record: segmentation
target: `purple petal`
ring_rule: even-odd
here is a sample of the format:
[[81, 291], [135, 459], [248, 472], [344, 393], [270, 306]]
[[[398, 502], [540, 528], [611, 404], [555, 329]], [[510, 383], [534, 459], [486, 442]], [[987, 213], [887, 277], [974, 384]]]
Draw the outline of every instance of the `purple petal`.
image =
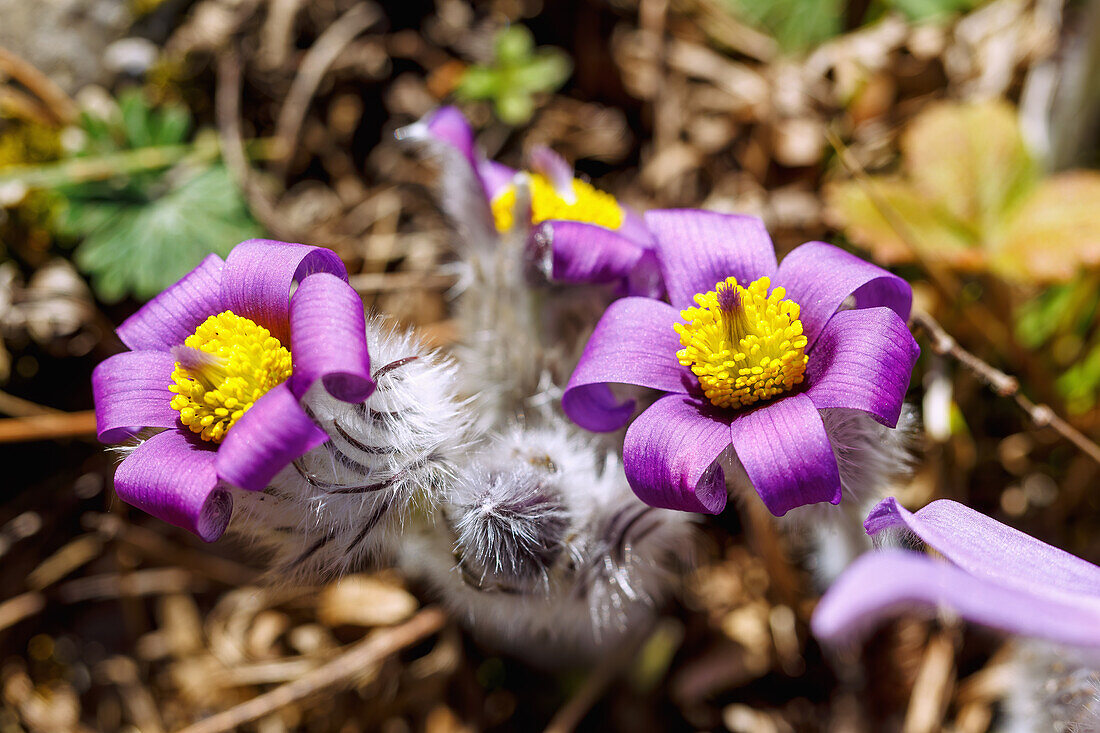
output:
[[624, 468], [629, 483], [639, 498], [651, 506], [687, 511], [716, 514], [723, 510], [727, 500], [724, 473], [716, 461], [730, 443], [729, 417], [695, 399], [672, 393], [661, 398], [635, 419], [626, 433], [623, 451]]
[[331, 250], [307, 245], [255, 239], [240, 243], [229, 253], [222, 276], [221, 290], [224, 307], [265, 327], [285, 345], [289, 343], [289, 304], [292, 285], [315, 272], [327, 272], [347, 281], [346, 270], [340, 258]]
[[464, 115], [454, 106], [444, 106], [425, 116], [423, 123], [425, 127], [425, 132], [430, 136], [453, 147], [471, 162], [471, 166], [475, 166], [476, 160], [476, 146], [474, 132]]
[[218, 255], [210, 254], [193, 270], [146, 304], [118, 327], [116, 332], [125, 345], [135, 351], [148, 349], [166, 351], [173, 346], [181, 344], [189, 336], [209, 317], [224, 310], [221, 298], [221, 280], [224, 262]]
[[317, 273], [304, 279], [290, 301], [291, 348], [293, 367], [290, 390], [299, 400], [319, 378], [331, 396], [346, 402], [361, 403], [373, 392], [375, 385], [371, 377], [363, 303], [353, 288], [341, 279], [327, 273]]
[[1086, 594], [1100, 598], [1100, 567], [1092, 564], [992, 519], [959, 503], [947, 500], [936, 500], [914, 514], [900, 506], [894, 498], [887, 498], [871, 511], [865, 523], [868, 534], [875, 534], [890, 527], [906, 527], [930, 546], [972, 575], [1039, 594], [1057, 591], [1073, 594]]
[[806, 380], [809, 385], [806, 394], [818, 408], [850, 408], [867, 412], [884, 425], [895, 427], [899, 418], [912, 369], [919, 354], [919, 348], [904, 322], [891, 309], [878, 307], [859, 310], [840, 311], [829, 321], [809, 357]]
[[480, 160], [475, 165], [475, 170], [483, 186], [487, 199], [491, 201], [504, 189], [513, 184], [517, 171], [510, 167], [490, 160]]
[[191, 531], [206, 541], [213, 541], [221, 535], [229, 521], [232, 508], [232, 499], [228, 492], [218, 488], [218, 480], [214, 467], [215, 453], [197, 438], [182, 430], [167, 430], [154, 436], [137, 447], [119, 466], [114, 477], [115, 491], [124, 501], [164, 521]]
[[927, 611], [945, 608], [972, 622], [1022, 636], [1039, 638], [1076, 647], [1100, 647], [1100, 603], [1096, 598], [1028, 593], [1000, 585], [986, 578], [972, 576], [962, 569], [917, 553], [892, 550], [867, 554], [860, 558], [835, 582], [816, 607], [811, 622], [812, 633], [821, 641], [836, 644], [858, 640], [884, 619], [920, 609]]
[[665, 297], [665, 290], [659, 260], [654, 250], [645, 250], [631, 271], [626, 281], [625, 294], [657, 299]]
[[169, 352], [144, 350], [125, 352], [113, 356], [100, 363], [93, 371], [92, 382], [96, 414], [98, 440], [105, 443], [117, 443], [131, 437], [145, 427], [170, 428], [176, 426], [179, 413], [169, 405], [175, 394], [168, 389], [176, 360]]
[[677, 311], [665, 303], [645, 298], [630, 297], [614, 301], [601, 317], [563, 394], [561, 407], [574, 422], [589, 430], [600, 432], [616, 430], [629, 421], [634, 409], [633, 400], [619, 404], [607, 384], [612, 383], [632, 384], [675, 393], [685, 393], [696, 382], [693, 374], [678, 362], [676, 352], [681, 348], [679, 337], [672, 327], [679, 317]]
[[531, 170], [546, 177], [559, 195], [571, 201], [574, 196], [573, 186], [574, 172], [573, 167], [564, 158], [548, 147], [543, 145], [537, 145], [532, 148], [528, 157]]
[[828, 321], [848, 296], [854, 294], [857, 308], [884, 306], [896, 312], [903, 321], [908, 320], [912, 299], [912, 289], [906, 281], [881, 268], [827, 243], [819, 242], [808, 242], [792, 250], [780, 264], [773, 283], [786, 288], [786, 297], [799, 304], [801, 311], [801, 319], [810, 349]]
[[783, 397], [764, 406], [739, 415], [730, 423], [733, 446], [752, 484], [769, 510], [777, 517], [794, 508], [820, 502], [840, 503], [841, 489], [838, 467], [820, 415], [813, 403], [805, 394], [798, 393]]
[[681, 210], [653, 210], [645, 213], [645, 223], [655, 238], [665, 283], [672, 305], [679, 309], [691, 306], [695, 294], [713, 290], [718, 282], [734, 275], [744, 286], [763, 276], [775, 274], [776, 260], [773, 245], [762, 221], [754, 217], [685, 209]]
[[427, 115], [420, 121], [398, 131], [397, 135], [398, 139], [426, 139], [435, 141], [451, 148], [465, 160], [481, 182], [486, 198], [492, 200], [502, 189], [511, 184], [516, 171], [504, 165], [486, 160], [482, 151], [478, 148], [473, 130], [464, 116], [458, 109], [452, 106], [445, 106]]
[[551, 278], [556, 281], [571, 283], [607, 283], [629, 277], [647, 250], [636, 242], [622, 236], [618, 231], [583, 222], [564, 220], [551, 220], [542, 223], [533, 230], [533, 238], [536, 243], [536, 250], [549, 248], [552, 260]]
[[286, 382], [268, 391], [253, 405], [227, 433], [217, 452], [215, 463], [218, 477], [231, 485], [251, 491], [263, 490], [275, 475], [295, 459], [328, 440], [328, 435], [308, 417], [290, 390]]
[[647, 227], [644, 219], [631, 208], [620, 203], [624, 215], [623, 222], [616, 231], [622, 236], [637, 243], [646, 249], [656, 249], [656, 244], [653, 235]]

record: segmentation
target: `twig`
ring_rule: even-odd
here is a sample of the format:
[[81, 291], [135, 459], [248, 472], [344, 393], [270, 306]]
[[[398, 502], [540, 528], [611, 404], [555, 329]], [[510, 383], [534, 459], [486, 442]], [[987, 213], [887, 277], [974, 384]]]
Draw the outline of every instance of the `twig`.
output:
[[440, 608], [430, 607], [420, 611], [410, 620], [398, 626], [375, 631], [343, 653], [322, 666], [273, 690], [188, 727], [179, 733], [223, 733], [270, 714], [278, 709], [318, 693], [335, 691], [347, 685], [357, 675], [379, 663], [387, 657], [417, 643], [440, 630], [446, 621], [446, 616]]
[[261, 31], [260, 49], [256, 59], [264, 69], [276, 69], [283, 66], [290, 55], [293, 44], [294, 21], [303, 4], [303, 0], [272, 0], [269, 10]]
[[359, 35], [381, 19], [382, 15], [378, 7], [372, 3], [360, 3], [352, 7], [326, 28], [304, 56], [281, 109], [276, 124], [276, 138], [279, 142], [281, 156], [276, 167], [280, 178], [285, 179], [288, 166], [306, 114], [318, 87], [328, 69], [344, 49]]
[[112, 539], [131, 547], [146, 556], [183, 566], [193, 573], [230, 587], [244, 586], [255, 582], [257, 574], [255, 570], [229, 559], [173, 542], [164, 535], [141, 526], [128, 523], [117, 515], [88, 512], [81, 519], [88, 528], [96, 531], [105, 539]]
[[0, 391], [0, 413], [15, 417], [24, 417], [47, 414], [62, 414], [63, 411], [12, 395], [6, 392]]
[[965, 349], [929, 314], [915, 310], [910, 321], [929, 335], [932, 349], [937, 353], [950, 356], [972, 372], [999, 395], [1012, 398], [1037, 427], [1049, 427], [1071, 442], [1096, 462], [1100, 464], [1100, 446], [1059, 416], [1048, 405], [1035, 403], [1020, 392], [1018, 380], [990, 365]]
[[5, 629], [43, 610], [46, 604], [45, 596], [37, 592], [27, 592], [9, 599], [0, 603], [0, 631]]
[[241, 57], [235, 47], [227, 50], [218, 57], [215, 97], [215, 115], [223, 160], [238, 186], [244, 194], [251, 212], [266, 230], [275, 236], [288, 241], [297, 241], [298, 237], [292, 229], [284, 224], [276, 209], [275, 204], [257, 184], [245, 153], [240, 124], [240, 100], [242, 88]]
[[[200, 137], [195, 143], [147, 147], [96, 156], [74, 158], [43, 164], [9, 166], [0, 171], [0, 185], [11, 184], [31, 189], [39, 189], [108, 179], [113, 177], [151, 171], [186, 162], [198, 165], [216, 160], [220, 153], [218, 145], [206, 143], [207, 138]], [[274, 149], [273, 138], [250, 140], [245, 147], [251, 158], [264, 158], [272, 156]]]
[[76, 158], [40, 165], [14, 166], [5, 168], [0, 175], [0, 184], [14, 183], [29, 188], [47, 188], [59, 185], [106, 179], [114, 176], [167, 167], [176, 163], [193, 153], [200, 159], [215, 159], [218, 151], [214, 145], [208, 151], [189, 144], [139, 148], [100, 156]]
[[715, 0], [681, 0], [687, 8], [695, 7], [704, 20], [699, 26], [708, 36], [731, 49], [762, 62], [767, 63], [775, 59], [779, 52], [777, 42], [767, 35], [759, 32], [738, 21], [728, 9]]
[[56, 582], [100, 556], [103, 549], [103, 539], [97, 534], [84, 534], [70, 541], [40, 563], [27, 576], [26, 583], [32, 590], [42, 590]]
[[24, 92], [9, 85], [4, 85], [0, 80], [0, 107], [4, 112], [6, 116], [22, 119], [45, 126], [51, 126], [57, 124], [52, 115], [39, 100]]
[[454, 285], [457, 280], [456, 276], [444, 273], [413, 273], [401, 272], [397, 273], [367, 273], [351, 276], [348, 283], [360, 294], [400, 291], [412, 289], [439, 290], [446, 289]]
[[607, 656], [599, 663], [585, 679], [574, 695], [559, 709], [545, 729], [544, 733], [570, 733], [576, 729], [590, 710], [606, 692], [607, 688], [617, 679], [637, 653], [640, 643], [636, 642], [623, 645], [618, 651]]
[[182, 568], [168, 567], [170, 568], [154, 568], [123, 573], [110, 573], [88, 576], [69, 581], [58, 588], [58, 596], [63, 603], [76, 603], [128, 597], [169, 594], [204, 586], [201, 580], [195, 578], [193, 574]]
[[134, 660], [121, 655], [104, 660], [98, 667], [98, 671], [102, 673], [110, 683], [118, 687], [121, 699], [130, 717], [137, 729], [143, 733], [161, 733], [165, 730], [155, 701], [151, 692], [145, 685]]
[[925, 651], [912, 691], [902, 733], [930, 733], [941, 730], [944, 714], [950, 701], [949, 693], [954, 686], [956, 677], [955, 652], [957, 635], [950, 630], [940, 632], [931, 639]]
[[45, 105], [58, 124], [66, 124], [73, 121], [77, 115], [77, 107], [63, 89], [31, 64], [5, 48], [0, 47], [0, 70], [17, 81], [38, 97]]
[[51, 414], [43, 414], [23, 417], [0, 419], [0, 443], [27, 442], [65, 438], [90, 436], [96, 434], [96, 421], [94, 409], [69, 413]]

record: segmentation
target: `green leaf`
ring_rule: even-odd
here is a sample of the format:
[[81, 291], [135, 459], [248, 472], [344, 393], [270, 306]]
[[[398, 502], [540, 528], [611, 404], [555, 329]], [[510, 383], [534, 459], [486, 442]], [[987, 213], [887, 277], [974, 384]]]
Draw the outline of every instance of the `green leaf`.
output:
[[[161, 194], [148, 200], [123, 201], [71, 194], [63, 220], [68, 231], [83, 237], [74, 258], [78, 265], [92, 276], [92, 284], [100, 298], [109, 302], [129, 295], [148, 300], [178, 280], [211, 252], [225, 256], [237, 242], [261, 235], [262, 231], [251, 218], [243, 198], [223, 165], [218, 164], [171, 183]], [[183, 173], [177, 169], [172, 175]]]
[[1034, 188], [1039, 178], [1038, 168], [1025, 145], [1014, 108], [1005, 101], [933, 105], [914, 119], [903, 134], [901, 142], [902, 153], [910, 181], [927, 198], [944, 206], [958, 219], [973, 227], [987, 243], [995, 239], [1006, 215]]
[[1075, 300], [1074, 295], [1075, 285], [1068, 284], [1051, 287], [1019, 308], [1016, 315], [1016, 333], [1022, 344], [1031, 349], [1040, 347], [1054, 336], [1060, 329]]
[[944, 206], [927, 200], [906, 181], [897, 178], [875, 177], [862, 182], [847, 181], [828, 184], [824, 192], [829, 218], [843, 227], [850, 240], [871, 250], [876, 260], [884, 264], [912, 261], [916, 255], [921, 259], [948, 260], [961, 267], [977, 268], [983, 266], [984, 258], [973, 233]]
[[560, 87], [572, 72], [572, 62], [561, 49], [549, 47], [535, 48], [533, 37], [525, 27], [514, 25], [500, 31], [494, 40], [495, 55], [492, 64], [470, 66], [465, 70], [456, 87], [456, 95], [463, 100], [491, 100], [500, 120], [512, 125], [523, 124], [529, 120], [535, 109], [535, 94], [552, 92]]
[[993, 246], [993, 267], [1004, 276], [1013, 279], [1028, 279], [1046, 282], [1070, 279], [1083, 268], [1094, 268], [1100, 260], [1100, 171], [1071, 171], [1051, 177], [1038, 186], [1007, 221], [1004, 235]]
[[844, 3], [840, 0], [723, 0], [729, 12], [748, 24], [757, 28], [773, 37], [786, 53], [804, 52], [841, 33], [843, 29]]
[[534, 100], [531, 94], [521, 91], [516, 91], [499, 95], [495, 101], [495, 110], [501, 121], [511, 125], [521, 125], [530, 119], [534, 110]]
[[114, 108], [105, 117], [83, 112], [79, 122], [86, 136], [85, 144], [78, 155], [100, 155], [130, 149], [180, 144], [187, 140], [192, 122], [190, 112], [179, 104], [151, 105], [140, 89], [128, 89], [121, 93]]
[[[870, 249], [878, 260], [889, 263], [911, 260], [913, 254], [934, 258], [957, 269], [985, 269], [1013, 281], [1047, 283], [1069, 280], [1082, 270], [1100, 265], [1100, 173], [1092, 171], [1069, 171], [1043, 180], [1036, 163], [1024, 143], [1014, 109], [1004, 101], [974, 103], [940, 103], [929, 107], [912, 120], [901, 138], [902, 161], [900, 175], [872, 177], [835, 184], [826, 190], [827, 216], [855, 242]], [[889, 216], [865, 192], [878, 191], [878, 203], [884, 203]]]
[[496, 64], [502, 66], [513, 66], [525, 63], [534, 51], [535, 45], [533, 34], [523, 25], [511, 25], [498, 32], [494, 40], [494, 52]]
[[499, 80], [499, 73], [489, 67], [472, 66], [463, 73], [455, 92], [460, 98], [468, 100], [491, 99], [497, 95]]
[[1071, 413], [1080, 414], [1089, 411], [1096, 405], [1097, 393], [1100, 388], [1100, 344], [1094, 344], [1084, 358], [1070, 368], [1056, 380], [1056, 386], [1066, 399], [1067, 407]]
[[511, 79], [517, 87], [526, 91], [537, 93], [550, 92], [560, 87], [568, 78], [572, 71], [572, 62], [566, 54], [557, 49], [545, 49], [536, 54], [528, 63], [515, 69], [511, 75]]
[[889, 0], [886, 5], [906, 15], [910, 20], [919, 23], [942, 19], [971, 10], [981, 4], [985, 0]]

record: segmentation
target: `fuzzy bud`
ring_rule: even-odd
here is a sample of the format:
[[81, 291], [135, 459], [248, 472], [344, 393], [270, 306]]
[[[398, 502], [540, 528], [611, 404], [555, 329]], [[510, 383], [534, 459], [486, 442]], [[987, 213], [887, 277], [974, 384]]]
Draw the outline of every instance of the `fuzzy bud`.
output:
[[449, 458], [469, 437], [463, 404], [456, 396], [456, 378], [454, 362], [426, 349], [410, 335], [387, 330], [375, 319], [366, 324], [377, 389], [364, 403], [350, 405], [334, 399], [318, 386], [307, 395], [304, 406], [331, 439], [285, 468], [263, 492], [235, 492], [236, 513], [228, 529], [272, 554], [270, 575], [275, 582], [314, 580], [360, 569], [390, 555], [414, 509], [431, 513], [454, 471]]

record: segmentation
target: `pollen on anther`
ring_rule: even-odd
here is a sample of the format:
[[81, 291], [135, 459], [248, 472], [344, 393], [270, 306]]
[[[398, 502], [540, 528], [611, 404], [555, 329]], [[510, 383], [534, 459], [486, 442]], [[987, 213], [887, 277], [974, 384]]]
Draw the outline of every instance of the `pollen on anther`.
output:
[[180, 421], [205, 441], [220, 442], [226, 433], [262, 395], [290, 377], [292, 364], [290, 352], [264, 328], [249, 319], [226, 311], [207, 318], [177, 351], [177, 358], [169, 390], [175, 394], [169, 405], [180, 413]]
[[770, 280], [764, 276], [744, 288], [732, 277], [717, 284], [713, 290], [695, 295], [696, 305], [681, 312], [686, 323], [674, 325], [683, 347], [677, 354], [680, 364], [690, 367], [698, 378], [703, 392], [718, 407], [738, 408], [772, 398], [802, 383], [808, 358], [804, 352], [807, 342], [800, 322], [798, 304], [784, 298], [785, 291], [778, 287], [769, 292]]
[[[560, 194], [549, 179], [541, 174], [530, 174], [531, 224], [549, 220], [566, 220], [586, 222], [611, 229], [618, 229], [625, 219], [624, 211], [613, 196], [597, 189], [587, 182], [577, 179], [572, 180], [573, 193], [572, 200], [568, 200]], [[514, 213], [516, 195], [515, 186], [507, 186], [490, 203], [496, 229], [501, 232], [510, 231], [515, 224]]]

